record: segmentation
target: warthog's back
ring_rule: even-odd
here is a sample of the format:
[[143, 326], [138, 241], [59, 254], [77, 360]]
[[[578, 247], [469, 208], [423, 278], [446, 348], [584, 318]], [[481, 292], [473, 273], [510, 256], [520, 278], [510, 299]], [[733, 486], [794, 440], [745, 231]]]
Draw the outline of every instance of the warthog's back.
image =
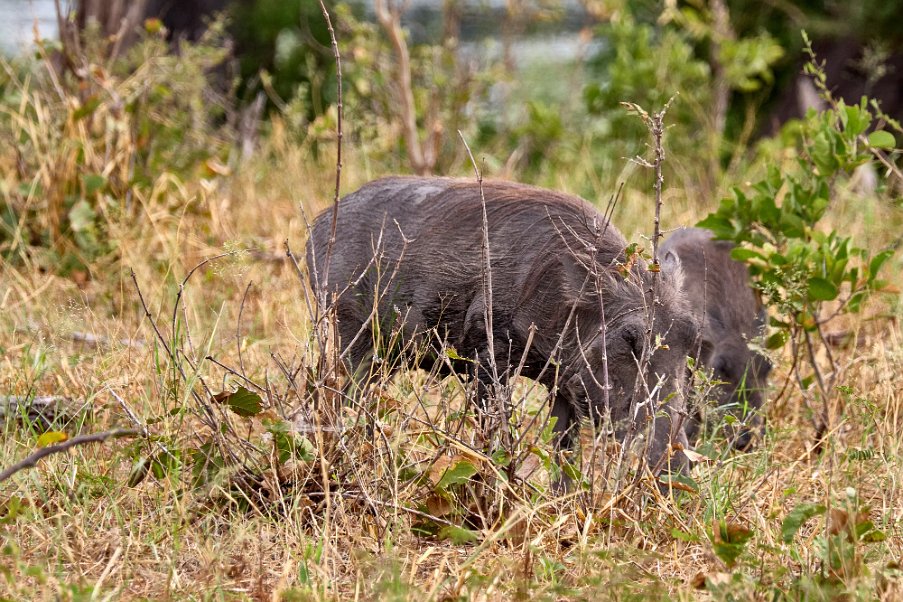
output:
[[[403, 313], [408, 331], [443, 326], [455, 340], [482, 320], [483, 286], [483, 208], [479, 183], [472, 179], [394, 177], [378, 180], [343, 198], [339, 204], [335, 244], [329, 264], [328, 289], [339, 292], [351, 283], [350, 293], [358, 299], [356, 321], [366, 320], [372, 310], [374, 298], [378, 296], [379, 314]], [[623, 252], [626, 242], [613, 227], [606, 227], [603, 216], [585, 201], [570, 195], [509, 182], [487, 181], [483, 183], [489, 237], [491, 281], [496, 325], [506, 327], [535, 325], [548, 328], [550, 336], [563, 307], [578, 293], [586, 272], [573, 259], [595, 254], [594, 263], [606, 267]], [[312, 285], [322, 282], [332, 215], [328, 209], [316, 220], [308, 249], [309, 258], [312, 248], [317, 273], [311, 270]]]

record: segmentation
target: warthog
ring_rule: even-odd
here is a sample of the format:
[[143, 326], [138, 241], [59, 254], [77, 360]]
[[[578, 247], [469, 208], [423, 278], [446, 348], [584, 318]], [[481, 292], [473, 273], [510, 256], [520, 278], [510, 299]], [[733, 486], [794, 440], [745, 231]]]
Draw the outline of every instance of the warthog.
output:
[[[671, 455], [671, 443], [686, 445], [682, 389], [686, 373], [686, 358], [699, 330], [674, 274], [650, 272], [643, 261], [625, 257], [626, 241], [600, 212], [579, 197], [514, 183], [487, 180], [483, 185], [490, 257], [490, 270], [485, 270], [483, 205], [480, 185], [472, 179], [391, 177], [369, 183], [339, 201], [335, 243], [326, 275], [327, 249], [332, 223], [332, 208], [315, 219], [306, 251], [312, 286], [334, 297], [341, 349], [358, 379], [370, 373], [375, 354], [384, 365], [389, 363], [378, 341], [393, 338], [429, 351], [417, 357], [420, 366], [428, 368], [441, 356], [442, 344], [453, 347], [463, 369], [478, 377], [478, 391], [492, 391], [491, 347], [499, 379], [511, 375], [523, 361], [521, 374], [548, 387], [552, 395], [552, 414], [561, 447], [572, 447], [581, 416], [610, 421], [620, 439], [651, 426], [645, 457], [653, 468], [686, 466], [684, 454]], [[487, 301], [491, 291], [492, 346], [487, 335]], [[483, 283], [486, 274], [491, 275], [491, 289]]]
[[[763, 422], [760, 412], [771, 364], [765, 356], [749, 348], [749, 343], [762, 334], [766, 317], [765, 311], [750, 286], [747, 267], [730, 257], [732, 243], [713, 240], [710, 230], [687, 228], [674, 231], [662, 246], [660, 252], [669, 266], [672, 255], [678, 258], [685, 291], [701, 327], [701, 342], [695, 346], [693, 355], [701, 366], [711, 371], [715, 380], [722, 382], [713, 389], [718, 406], [740, 421], [728, 427], [728, 435], [737, 449], [748, 449], [757, 435], [761, 434]], [[698, 408], [687, 425], [687, 433], [692, 441], [698, 435], [700, 414]]]

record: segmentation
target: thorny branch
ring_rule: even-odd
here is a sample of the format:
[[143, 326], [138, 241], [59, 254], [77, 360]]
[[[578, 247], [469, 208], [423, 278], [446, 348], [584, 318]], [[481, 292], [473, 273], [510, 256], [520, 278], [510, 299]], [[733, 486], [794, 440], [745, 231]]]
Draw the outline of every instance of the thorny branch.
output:
[[337, 42], [329, 13], [322, 0], [318, 0], [327, 26], [336, 64], [337, 94], [337, 128], [336, 132], [337, 140], [335, 185], [330, 236], [327, 245], [323, 275], [322, 289], [327, 291], [328, 275], [332, 251], [335, 243], [338, 217], [338, 205], [340, 194], [342, 163], [343, 117], [343, 101], [341, 59]]
[[663, 181], [662, 168], [665, 158], [665, 154], [662, 143], [665, 129], [664, 124], [664, 118], [675, 97], [672, 96], [665, 104], [660, 111], [650, 114], [635, 103], [624, 102], [620, 103], [631, 112], [635, 113], [641, 118], [653, 137], [653, 146], [654, 158], [652, 162], [638, 156], [631, 160], [645, 167], [654, 169], [655, 175], [654, 189], [655, 193], [655, 204], [654, 229], [652, 241], [653, 251], [653, 271], [659, 271], [658, 247], [659, 241], [662, 236], [660, 225], [660, 217], [662, 202], [662, 193]]
[[462, 132], [458, 132], [472, 165], [479, 186], [482, 210], [482, 238], [481, 242], [482, 268], [482, 288], [485, 330], [487, 338], [488, 360], [495, 389], [494, 395], [499, 406], [499, 419], [506, 445], [511, 441], [509, 420], [498, 372], [494, 343], [493, 310], [493, 298], [491, 260], [489, 243], [488, 218], [485, 195], [483, 188], [483, 177], [477, 165], [470, 148]]

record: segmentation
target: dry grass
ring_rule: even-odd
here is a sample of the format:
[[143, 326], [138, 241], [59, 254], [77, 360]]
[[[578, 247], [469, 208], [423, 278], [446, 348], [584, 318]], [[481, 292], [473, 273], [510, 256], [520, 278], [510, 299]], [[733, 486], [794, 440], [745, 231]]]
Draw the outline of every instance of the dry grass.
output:
[[[288, 379], [279, 366], [315, 368], [323, 357], [296, 272], [284, 256], [284, 240], [297, 252], [303, 248], [306, 222], [332, 199], [333, 167], [328, 156], [315, 157], [274, 122], [259, 157], [234, 174], [162, 174], [144, 190], [134, 190], [133, 213], [108, 222], [116, 253], [104, 255], [86, 272], [63, 278], [21, 250], [0, 266], [0, 396], [64, 395], [75, 416], [58, 427], [70, 435], [132, 425], [131, 412], [152, 439], [80, 447], [0, 484], [1, 597], [12, 599], [415, 599], [735, 599], [896, 599], [903, 594], [902, 396], [898, 382], [903, 355], [899, 302], [879, 300], [866, 315], [832, 324], [843, 344], [834, 350], [844, 388], [830, 401], [831, 431], [822, 450], [815, 450], [809, 416], [793, 383], [784, 390], [790, 364], [778, 357], [766, 440], [753, 453], [731, 453], [715, 439], [700, 447], [710, 458], [692, 471], [699, 490], [665, 497], [644, 479], [633, 490], [602, 484], [590, 493], [556, 498], [549, 490], [539, 425], [530, 426], [514, 476], [479, 454], [473, 421], [465, 415], [463, 383], [411, 370], [402, 372], [364, 403], [316, 415], [350, 427], [338, 438], [327, 428], [310, 435], [312, 458], [275, 462], [262, 420], [215, 414], [233, 446], [258, 469], [253, 497], [218, 479], [193, 489], [188, 456], [183, 471], [160, 471], [129, 487], [136, 460], [165, 447], [190, 452], [214, 436], [204, 418], [210, 395], [247, 382], [205, 358], [212, 357], [268, 389], [266, 416], [273, 419], [334, 399], [323, 372]], [[851, 516], [867, 507], [870, 520], [887, 536], [882, 542], [857, 541], [849, 561], [833, 573], [820, 561], [823, 538], [833, 528], [843, 534], [839, 513], [807, 522], [789, 544], [782, 539], [782, 520], [803, 502], [819, 502]], [[851, 228], [876, 249], [899, 235], [899, 214], [884, 201], [849, 196], [835, 211], [836, 227]], [[29, 192], [27, 203], [51, 202], [62, 219], [65, 185], [77, 180], [76, 151], [60, 146], [35, 160], [44, 189], [57, 191], [51, 200]], [[632, 240], [648, 239], [652, 210], [641, 184], [633, 186], [616, 209], [614, 223]], [[8, 466], [34, 450], [38, 433], [20, 420], [7, 420], [0, 446], [0, 466]], [[548, 184], [563, 190], [594, 190], [599, 202], [612, 193], [587, 158]], [[705, 210], [673, 188], [664, 190], [663, 230], [695, 222]], [[30, 140], [53, 146], [53, 107], [43, 107], [33, 122], [22, 108], [15, 116]], [[346, 193], [375, 176], [364, 153], [349, 146], [342, 179]], [[438, 493], [440, 478], [456, 461], [473, 464], [478, 478]], [[183, 354], [166, 355], [138, 298], [130, 273], [139, 283], [152, 319]], [[524, 418], [541, 411], [544, 392], [522, 382], [513, 397], [525, 400]], [[735, 565], [726, 564], [723, 547], [740, 531], [753, 535]], [[184, 277], [200, 262], [225, 252], [229, 254], [198, 269], [183, 291], [174, 334], [171, 315]], [[86, 148], [98, 142], [88, 126], [64, 132]], [[422, 533], [446, 521], [469, 528], [436, 536]], [[371, 429], [359, 427], [357, 419], [370, 404], [379, 419]], [[4, 190], [18, 186], [17, 175], [5, 169]], [[0, 150], [0, 166], [13, 166], [18, 157]], [[893, 282], [901, 281], [898, 261], [888, 269]], [[94, 154], [91, 170], [103, 171], [102, 154]], [[120, 169], [128, 167], [128, 157], [116, 155]], [[822, 575], [831, 588], [813, 585]]]
[[[700, 491], [666, 499], [649, 489], [618, 499], [554, 499], [540, 487], [531, 497], [511, 496], [487, 524], [478, 525], [479, 541], [458, 544], [412, 532], [421, 493], [411, 488], [371, 493], [382, 502], [374, 513], [358, 498], [333, 497], [328, 508], [298, 491], [271, 492], [275, 513], [263, 514], [209, 501], [211, 496], [186, 489], [184, 479], [149, 478], [136, 487], [125, 486], [131, 466], [128, 444], [114, 442], [51, 458], [3, 485], [4, 515], [3, 596], [12, 599], [456, 599], [697, 599], [700, 574], [738, 599], [758, 599], [820, 572], [816, 538], [826, 525], [819, 519], [809, 522], [791, 544], [781, 542], [781, 521], [798, 502], [841, 503], [851, 487], [887, 540], [861, 545], [858, 573], [839, 576], [841, 585], [863, 599], [901, 596], [899, 573], [885, 567], [903, 557], [901, 459], [903, 400], [898, 383], [903, 347], [899, 317], [877, 317], [848, 321], [855, 342], [836, 350], [843, 374], [838, 380], [852, 391], [832, 400], [833, 431], [822, 454], [812, 453], [812, 432], [794, 388], [768, 407], [769, 434], [765, 443], [751, 454], [715, 453], [715, 460], [693, 470]], [[155, 317], [166, 324], [179, 280], [201, 259], [229, 250], [253, 248], [204, 267], [186, 289], [185, 300], [193, 345], [229, 365], [238, 365], [234, 331], [246, 284], [254, 282], [243, 309], [240, 338], [246, 374], [257, 380], [272, 377], [272, 353], [286, 358], [310, 345], [310, 322], [296, 276], [279, 251], [284, 239], [300, 250], [304, 231], [298, 203], [310, 216], [330, 199], [331, 170], [280, 139], [278, 130], [271, 142], [276, 164], [262, 162], [208, 186], [189, 186], [187, 209], [176, 213], [148, 206], [140, 224], [123, 224], [117, 233], [123, 265], [81, 283], [7, 263], [0, 267], [0, 386], [4, 395], [61, 394], [90, 412], [66, 430], [96, 431], [129, 423], [112, 392], [123, 398], [142, 420], [166, 414], [173, 387], [148, 322], [143, 319], [127, 269], [134, 269]], [[429, 382], [421, 372], [397, 376], [388, 395], [400, 404], [399, 414], [437, 413], [443, 399], [459, 405], [462, 391], [451, 382]], [[732, 571], [716, 556], [709, 536], [715, 516], [754, 531], [746, 554]], [[10, 421], [0, 448], [0, 464], [9, 465], [32, 450], [37, 435]], [[166, 418], [150, 426], [153, 433], [192, 439], [192, 422]], [[393, 449], [418, 444], [422, 424], [386, 421], [407, 431], [390, 434]], [[696, 214], [676, 201], [665, 208], [664, 224], [688, 223]], [[224, 388], [224, 372], [207, 363], [201, 370], [217, 390]], [[359, 482], [400, 484], [397, 474], [359, 476]], [[344, 184], [349, 191], [367, 177], [351, 163]], [[421, 410], [413, 390], [425, 386], [430, 409]], [[789, 366], [779, 363], [774, 382], [779, 390]], [[360, 467], [386, 467], [360, 456]], [[98, 344], [78, 342], [88, 333]], [[624, 201], [636, 208], [637, 194]]]

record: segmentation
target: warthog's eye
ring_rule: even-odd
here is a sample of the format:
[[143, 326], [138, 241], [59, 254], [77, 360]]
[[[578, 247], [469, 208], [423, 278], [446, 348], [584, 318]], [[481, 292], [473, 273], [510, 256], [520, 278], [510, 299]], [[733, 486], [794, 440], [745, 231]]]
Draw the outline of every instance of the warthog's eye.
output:
[[713, 370], [715, 376], [721, 378], [725, 378], [729, 376], [729, 368], [730, 370], [729, 361], [723, 356], [718, 356], [715, 360], [713, 364]]
[[678, 319], [673, 322], [666, 336], [666, 342], [674, 348], [681, 349], [686, 349], [692, 346], [697, 340], [699, 330], [695, 322]]
[[715, 346], [707, 339], [702, 339], [697, 342], [695, 340], [691, 349], [691, 354], [695, 354], [698, 348], [699, 360], [703, 363], [708, 365], [715, 351]]
[[644, 338], [642, 330], [635, 326], [625, 326], [621, 331], [620, 335], [625, 342], [629, 345], [632, 352], [635, 357], [640, 358], [642, 354]]

